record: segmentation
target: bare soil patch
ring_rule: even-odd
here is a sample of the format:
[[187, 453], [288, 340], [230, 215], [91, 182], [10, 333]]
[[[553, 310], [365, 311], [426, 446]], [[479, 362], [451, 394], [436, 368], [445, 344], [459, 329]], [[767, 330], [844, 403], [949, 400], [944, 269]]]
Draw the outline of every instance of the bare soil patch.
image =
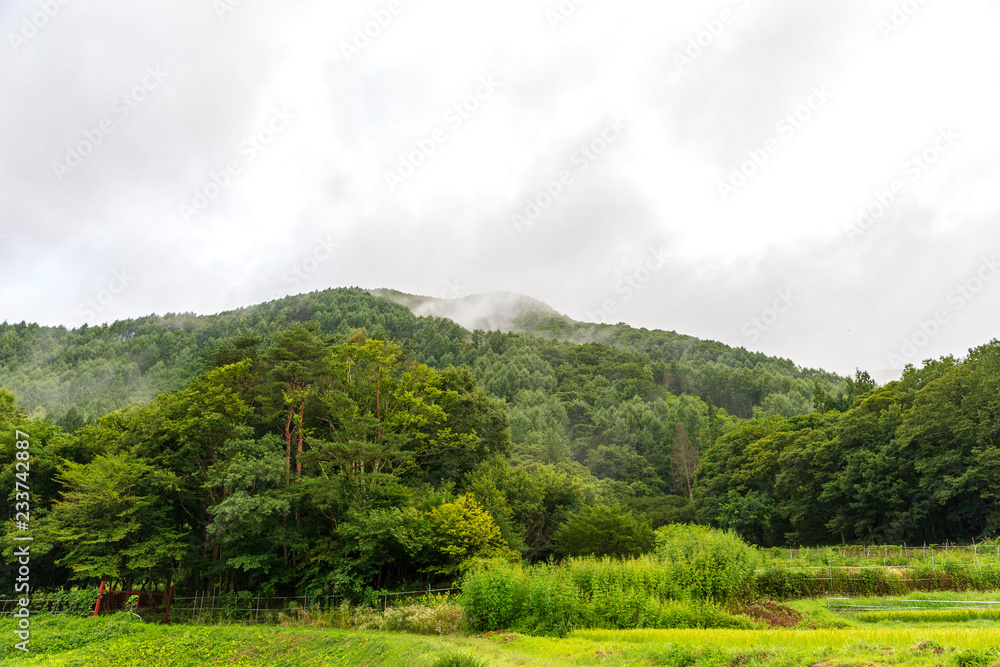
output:
[[751, 604], [745, 605], [736, 612], [764, 622], [771, 627], [780, 627], [787, 628], [797, 626], [802, 620], [802, 615], [793, 609], [770, 600], [759, 600]]

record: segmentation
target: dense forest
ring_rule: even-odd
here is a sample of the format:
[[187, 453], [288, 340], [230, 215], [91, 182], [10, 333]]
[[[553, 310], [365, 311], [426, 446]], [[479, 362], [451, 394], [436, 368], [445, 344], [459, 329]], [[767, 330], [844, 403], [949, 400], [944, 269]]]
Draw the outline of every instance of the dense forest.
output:
[[[1000, 342], [982, 346], [963, 360], [945, 359], [907, 370], [902, 380], [879, 389], [863, 371], [848, 379], [765, 356], [668, 332], [576, 323], [550, 314], [526, 314], [518, 332], [467, 331], [446, 318], [416, 317], [407, 308], [354, 288], [297, 296], [215, 316], [166, 315], [73, 330], [20, 324], [0, 326], [0, 457], [13, 462], [17, 429], [30, 437], [34, 586], [54, 587], [108, 580], [124, 585], [344, 595], [357, 599], [418, 581], [450, 582], [477, 558], [535, 561], [570, 555], [637, 554], [652, 548], [652, 529], [670, 523], [695, 521], [730, 528], [759, 545], [969, 539], [996, 535], [1000, 523], [994, 481], [1000, 464]], [[14, 549], [14, 493], [3, 507], [5, 554]], [[13, 491], [15, 470], [5, 465], [0, 483]]]
[[[67, 426], [183, 387], [205, 368], [205, 355], [225, 339], [251, 328], [265, 337], [294, 322], [314, 321], [322, 333], [344, 337], [357, 328], [374, 337], [398, 343], [413, 359], [440, 369], [450, 365], [492, 367], [501, 358], [509, 373], [556, 373], [551, 363], [589, 363], [610, 349], [633, 354], [609, 357], [604, 363], [617, 367], [606, 377], [612, 384], [632, 373], [638, 380], [644, 371], [671, 393], [697, 396], [739, 418], [776, 414], [791, 416], [810, 412], [815, 381], [831, 394], [846, 392], [845, 378], [824, 371], [798, 368], [790, 361], [669, 332], [580, 323], [545, 312], [528, 312], [518, 319], [515, 332], [530, 335], [495, 337], [489, 346], [480, 344], [487, 333], [467, 331], [448, 319], [415, 316], [404, 306], [357, 289], [336, 289], [295, 296], [216, 315], [166, 314], [71, 330], [28, 324], [0, 324], [0, 385], [11, 389], [31, 414], [61, 420], [72, 410]], [[585, 350], [558, 342], [604, 344]], [[536, 354], [524, 355], [517, 350], [530, 347]], [[534, 363], [534, 356], [547, 356], [542, 363]]]
[[745, 422], [715, 442], [702, 459], [695, 487], [699, 520], [729, 526], [757, 544], [891, 543], [918, 544], [995, 537], [1000, 533], [1000, 383], [1000, 340], [975, 349], [961, 362], [950, 357], [928, 362], [920, 369], [908, 367], [901, 380], [858, 396], [851, 408], [788, 418], [777, 416]]

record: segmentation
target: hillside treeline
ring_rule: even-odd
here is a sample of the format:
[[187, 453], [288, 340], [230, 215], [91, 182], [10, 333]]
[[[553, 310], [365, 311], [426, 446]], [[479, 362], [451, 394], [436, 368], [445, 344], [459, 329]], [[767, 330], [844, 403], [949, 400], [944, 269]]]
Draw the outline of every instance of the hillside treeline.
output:
[[506, 350], [530, 345], [543, 357], [548, 375], [555, 374], [554, 366], [604, 356], [607, 347], [630, 355], [610, 357], [609, 383], [624, 380], [643, 393], [651, 382], [676, 395], [692, 395], [741, 418], [774, 414], [789, 416], [810, 413], [815, 382], [831, 395], [848, 395], [843, 378], [823, 371], [798, 368], [790, 361], [669, 332], [634, 329], [625, 325], [588, 325], [530, 313], [521, 319], [520, 334], [491, 337], [488, 345], [482, 345], [486, 332], [469, 332], [448, 319], [415, 316], [405, 307], [353, 287], [299, 295], [216, 315], [166, 314], [68, 330], [25, 323], [0, 325], [0, 385], [13, 390], [32, 416], [48, 416], [69, 429], [136, 401], [148, 401], [160, 394], [180, 390], [205, 368], [204, 357], [222, 341], [250, 328], [267, 337], [294, 322], [314, 322], [324, 334], [345, 337], [358, 328], [375, 337], [398, 343], [416, 360], [438, 369], [495, 362], [497, 355], [518, 374], [537, 370], [519, 367], [520, 356], [504, 357]]
[[[618, 340], [577, 344], [545, 336], [463, 330], [449, 320], [413, 317], [406, 309], [355, 289], [312, 294], [212, 317], [168, 316], [72, 331], [4, 324], [0, 341], [9, 389], [0, 390], [0, 457], [14, 462], [16, 429], [29, 434], [33, 586], [46, 587], [113, 581], [124, 586], [175, 584], [181, 591], [248, 590], [277, 594], [342, 594], [359, 600], [379, 589], [452, 580], [477, 558], [537, 561], [565, 556], [642, 554], [652, 548], [653, 528], [692, 521], [730, 528], [759, 545], [964, 540], [996, 535], [1000, 526], [994, 482], [1000, 469], [1000, 342], [982, 346], [960, 361], [948, 358], [906, 371], [902, 381], [878, 389], [862, 371], [847, 380], [663, 332], [616, 328]], [[0, 512], [6, 530], [0, 545], [9, 556], [16, 533], [15, 468], [4, 466], [0, 484], [11, 491]], [[747, 421], [715, 402], [720, 395], [770, 397], [774, 410], [755, 404]], [[0, 574], [0, 586], [14, 578], [9, 565]]]
[[[183, 389], [129, 406], [72, 429], [27, 414], [8, 389], [0, 395], [1, 456], [14, 461], [16, 429], [30, 436], [34, 586], [54, 586], [110, 580], [125, 586], [176, 584], [187, 590], [222, 589], [361, 596], [367, 591], [416, 581], [451, 580], [470, 558], [543, 559], [555, 553], [639, 553], [651, 545], [651, 526], [694, 517], [690, 496], [700, 449], [736, 425], [724, 412], [693, 397], [671, 395], [635, 356], [603, 345], [538, 349], [525, 337], [475, 333], [466, 344], [478, 355], [472, 366], [433, 369], [394, 343], [355, 331], [345, 337], [325, 335], [316, 323], [293, 323], [267, 337], [251, 329], [222, 341], [203, 356], [205, 369]], [[18, 531], [14, 502], [3, 505], [8, 552]], [[5, 466], [0, 484], [15, 488], [15, 470]], [[596, 525], [602, 544], [592, 544]]]
[[698, 520], [732, 528], [748, 539], [760, 545], [854, 543], [941, 544], [947, 541], [967, 541], [1000, 535], [1000, 340], [975, 349], [961, 362], [950, 357], [928, 362], [920, 369], [908, 367], [901, 380], [858, 396], [850, 409], [790, 418], [778, 417], [743, 422], [733, 431], [718, 439], [702, 458], [695, 486]]

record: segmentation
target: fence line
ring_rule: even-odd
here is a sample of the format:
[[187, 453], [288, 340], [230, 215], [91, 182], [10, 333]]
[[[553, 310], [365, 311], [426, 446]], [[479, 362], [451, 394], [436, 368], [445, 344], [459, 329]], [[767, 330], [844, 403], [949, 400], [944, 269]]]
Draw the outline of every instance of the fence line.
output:
[[[900, 602], [911, 606], [893, 605], [853, 605], [849, 603], [852, 598], [831, 598], [827, 597], [827, 608], [832, 611], [849, 611], [853, 612], [862, 611], [931, 610], [988, 610], [997, 609], [996, 605], [1000, 605], [1000, 601], [965, 601], [943, 600], [904, 600]], [[957, 605], [955, 606], [939, 606], [941, 605]]]
[[959, 545], [948, 543], [937, 545], [910, 546], [906, 545], [847, 545], [812, 547], [784, 548], [757, 548], [763, 553], [776, 550], [780, 553], [782, 558], [802, 557], [803, 555], [820, 554], [824, 551], [839, 552], [839, 555], [847, 555], [868, 558], [900, 554], [906, 557], [911, 557], [910, 553], [924, 555], [942, 550], [946, 552], [965, 553], [975, 556], [992, 553], [1000, 558], [1000, 540], [995, 543], [975, 543], [964, 545]]
[[[173, 621], [183, 618], [190, 621], [203, 622], [219, 618], [226, 618], [237, 621], [264, 622], [277, 619], [278, 615], [300, 609], [310, 609], [318, 605], [321, 610], [330, 611], [346, 598], [342, 595], [308, 596], [241, 596], [237, 594], [218, 594], [211, 591], [189, 596], [172, 596], [168, 618]], [[392, 600], [406, 596], [427, 595], [460, 591], [460, 587], [440, 588], [429, 588], [419, 590], [382, 593], [379, 597], [383, 611], [389, 607]], [[0, 617], [14, 613], [19, 607], [17, 598], [0, 598]], [[51, 614], [66, 613], [62, 610], [51, 610]], [[141, 612], [152, 607], [139, 607]]]
[[[812, 566], [789, 566], [776, 561], [754, 570], [756, 575], [778, 572], [803, 571], [825, 571], [830, 573], [830, 577], [811, 577], [816, 581], [832, 580], [834, 572], [876, 570], [898, 573], [920, 569], [921, 565], [913, 563], [890, 565], [836, 565], [828, 564]], [[975, 562], [957, 562], [951, 561], [943, 563], [939, 571], [935, 559], [931, 558], [928, 563], [922, 564], [924, 568], [929, 564], [934, 575], [934, 579], [923, 579], [899, 578], [898, 581], [937, 581], [942, 575], [950, 576], [953, 570], [968, 568], [978, 568], [979, 572], [983, 573], [982, 563], [977, 557]], [[841, 577], [842, 581], [857, 581], [863, 579], [852, 579]], [[1000, 563], [988, 561], [987, 565], [1000, 565]]]

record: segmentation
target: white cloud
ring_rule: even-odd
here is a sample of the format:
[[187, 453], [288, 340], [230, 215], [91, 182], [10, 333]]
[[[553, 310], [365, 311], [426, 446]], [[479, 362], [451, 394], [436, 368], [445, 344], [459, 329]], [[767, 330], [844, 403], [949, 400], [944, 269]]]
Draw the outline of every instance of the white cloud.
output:
[[[885, 40], [877, 22], [891, 15], [893, 2], [808, 5], [790, 0], [765, 3], [725, 0], [676, 8], [647, 0], [589, 1], [553, 29], [545, 12], [560, 4], [521, 0], [487, 6], [450, 0], [401, 0], [388, 20], [389, 0], [344, 4], [297, 2], [242, 3], [220, 19], [207, 2], [181, 1], [69, 3], [15, 53], [9, 42], [38, 5], [21, 0], [0, 9], [0, 86], [15, 93], [0, 100], [4, 150], [0, 152], [1, 318], [74, 326], [83, 323], [78, 306], [125, 266], [137, 279], [99, 314], [102, 320], [166, 311], [212, 312], [268, 299], [277, 292], [356, 284], [438, 295], [456, 278], [471, 291], [517, 291], [533, 296], [582, 319], [617, 297], [622, 321], [722, 340], [840, 371], [884, 368], [888, 354], [998, 243], [1000, 140], [999, 46], [991, 36], [1000, 10], [987, 0], [955, 4], [929, 3]], [[950, 124], [963, 138], [902, 195], [880, 222], [851, 244], [842, 231], [877, 192], [899, 177], [904, 162]], [[111, 112], [111, 105], [156, 65], [170, 75], [61, 183], [51, 165]], [[616, 116], [628, 127], [522, 234], [510, 222]], [[778, 132], [777, 123], [825, 84], [834, 94], [725, 202], [716, 184]], [[990, 339], [1000, 288], [992, 285], [927, 346], [927, 356], [955, 353]], [[615, 287], [648, 248], [670, 247], [672, 262], [626, 299]], [[803, 295], [786, 315], [752, 342], [740, 329], [790, 284]], [[232, 161], [241, 169], [200, 214], [184, 221], [179, 209]], [[328, 235], [343, 249], [296, 286], [282, 277]], [[386, 185], [386, 173], [433, 135], [446, 137], [394, 193]], [[263, 132], [275, 108], [291, 109], [296, 118], [250, 161], [241, 150], [244, 141]], [[485, 76], [500, 84], [455, 124], [448, 110], [474, 93]], [[679, 72], [674, 55], [699, 38], [707, 44], [690, 66]], [[726, 10], [734, 13], [723, 31], [714, 23]], [[344, 45], [364, 44], [347, 62]]]

